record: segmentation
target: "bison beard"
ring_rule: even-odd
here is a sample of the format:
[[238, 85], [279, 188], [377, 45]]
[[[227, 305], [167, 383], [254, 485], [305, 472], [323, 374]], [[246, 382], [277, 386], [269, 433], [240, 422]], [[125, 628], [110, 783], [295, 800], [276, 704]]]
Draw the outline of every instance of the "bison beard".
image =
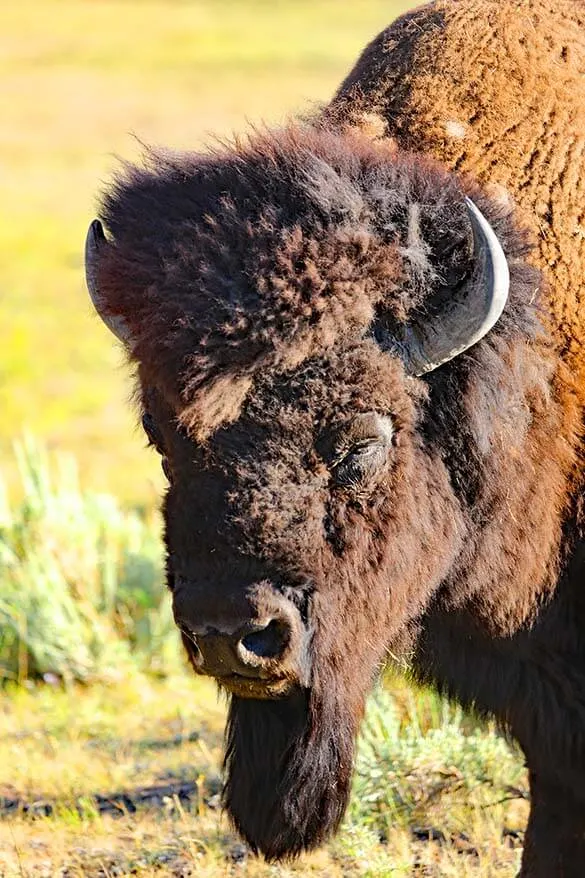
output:
[[224, 803], [237, 829], [255, 852], [260, 851], [270, 861], [299, 855], [302, 851], [316, 847], [340, 825], [349, 799], [356, 736], [361, 716], [341, 701], [335, 686], [325, 689], [317, 685], [309, 690], [298, 690], [281, 700], [253, 700], [232, 696], [227, 724], [225, 765], [227, 777], [224, 789]]

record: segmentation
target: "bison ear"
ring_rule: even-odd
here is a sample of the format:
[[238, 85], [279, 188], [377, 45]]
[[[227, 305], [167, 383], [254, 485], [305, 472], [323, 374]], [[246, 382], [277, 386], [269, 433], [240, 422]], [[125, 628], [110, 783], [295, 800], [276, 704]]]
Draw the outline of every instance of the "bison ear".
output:
[[499, 319], [508, 300], [510, 281], [509, 267], [502, 246], [490, 224], [472, 201], [465, 198], [473, 237], [473, 269], [470, 279], [446, 303], [438, 313], [432, 314], [419, 312], [406, 323], [391, 332], [379, 324], [373, 327], [373, 336], [382, 348], [401, 357], [409, 374], [419, 376], [432, 371], [458, 356], [481, 340], [493, 327]]
[[96, 219], [89, 226], [85, 244], [85, 271], [87, 287], [93, 304], [98, 314], [106, 325], [115, 336], [126, 345], [130, 345], [131, 339], [130, 332], [126, 322], [122, 316], [109, 314], [107, 308], [107, 304], [103, 295], [100, 291], [98, 282], [99, 272], [99, 262], [110, 245], [106, 239], [101, 222]]

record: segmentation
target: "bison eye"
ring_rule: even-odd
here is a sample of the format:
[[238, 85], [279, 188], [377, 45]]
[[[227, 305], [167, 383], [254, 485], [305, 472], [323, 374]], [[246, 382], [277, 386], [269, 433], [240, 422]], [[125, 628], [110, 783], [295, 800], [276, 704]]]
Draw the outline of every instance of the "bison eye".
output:
[[394, 440], [395, 433], [393, 421], [390, 417], [381, 415], [376, 412], [367, 412], [355, 416], [346, 426], [339, 437], [339, 444], [331, 469], [332, 480], [336, 485], [344, 487], [358, 487], [373, 477], [383, 468]]
[[163, 453], [163, 443], [161, 434], [157, 427], [153, 417], [149, 413], [145, 413], [142, 418], [142, 426], [147, 437], [150, 446], [154, 447], [157, 452], [161, 454]]
[[339, 486], [346, 487], [359, 486], [377, 473], [385, 462], [388, 450], [387, 445], [379, 440], [373, 439], [356, 444], [340, 459], [334, 465], [332, 469], [332, 475], [334, 482]]

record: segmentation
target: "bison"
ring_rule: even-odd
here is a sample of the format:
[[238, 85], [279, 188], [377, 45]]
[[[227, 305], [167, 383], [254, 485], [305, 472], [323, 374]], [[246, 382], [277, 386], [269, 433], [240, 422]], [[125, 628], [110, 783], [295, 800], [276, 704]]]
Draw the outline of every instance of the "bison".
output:
[[[224, 804], [244, 839], [271, 860], [287, 857], [318, 845], [338, 827], [347, 805], [356, 740], [367, 694], [389, 655], [402, 656], [417, 677], [485, 715], [494, 715], [520, 744], [529, 766], [532, 802], [521, 873], [528, 878], [582, 875], [585, 862], [585, 557], [582, 460], [584, 382], [579, 303], [583, 269], [582, 206], [566, 202], [572, 186], [583, 187], [584, 9], [579, 1], [435, 2], [398, 21], [369, 47], [331, 104], [312, 118], [202, 154], [149, 151], [142, 167], [127, 166], [108, 188], [86, 241], [86, 275], [93, 304], [135, 364], [144, 430], [160, 455], [169, 484], [163, 504], [168, 581], [177, 624], [194, 671], [213, 676], [230, 697], [226, 742]], [[508, 107], [498, 91], [511, 86], [508, 60], [550, 64], [555, 31], [573, 34], [535, 93], [513, 80], [521, 99]], [[575, 129], [522, 152], [512, 118], [539, 132], [545, 86], [550, 127], [562, 119]], [[550, 193], [535, 185], [555, 157], [558, 180]], [[490, 143], [485, 129], [493, 114], [498, 126]], [[504, 169], [498, 165], [508, 137], [509, 154]]]

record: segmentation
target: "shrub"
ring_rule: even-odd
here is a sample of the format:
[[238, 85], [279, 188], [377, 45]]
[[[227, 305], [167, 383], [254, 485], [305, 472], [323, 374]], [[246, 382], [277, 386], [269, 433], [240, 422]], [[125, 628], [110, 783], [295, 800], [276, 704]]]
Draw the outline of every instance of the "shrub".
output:
[[62, 456], [49, 463], [46, 453], [29, 438], [15, 445], [24, 498], [11, 508], [4, 490], [0, 491], [0, 676], [22, 682], [30, 677], [58, 678], [66, 681], [113, 677], [132, 667], [163, 673], [176, 668], [181, 655], [162, 575], [163, 560], [157, 517], [123, 510], [113, 496], [81, 491], [74, 459]]
[[524, 798], [526, 782], [522, 759], [498, 732], [493, 724], [478, 724], [458, 707], [429, 692], [411, 691], [406, 710], [388, 688], [380, 688], [371, 698], [359, 742], [356, 772], [349, 815], [350, 821], [372, 829], [385, 837], [395, 825], [417, 827], [424, 831], [438, 825], [445, 832], [459, 833], [470, 829], [466, 824], [471, 808], [478, 812], [511, 800]]

